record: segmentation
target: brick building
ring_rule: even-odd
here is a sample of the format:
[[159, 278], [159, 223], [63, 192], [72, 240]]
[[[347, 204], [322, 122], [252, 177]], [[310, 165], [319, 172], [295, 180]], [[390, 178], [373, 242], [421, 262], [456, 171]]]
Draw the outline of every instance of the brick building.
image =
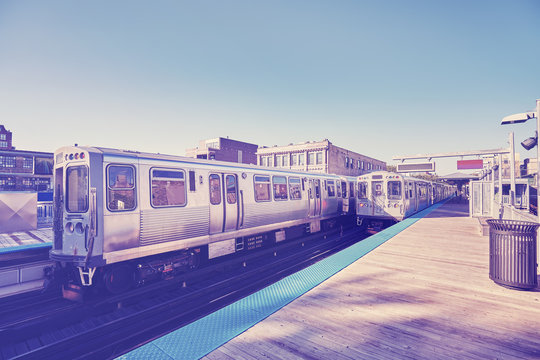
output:
[[52, 190], [53, 158], [53, 153], [16, 150], [12, 145], [12, 133], [0, 124], [0, 191], [29, 191], [46, 192]]
[[256, 154], [258, 146], [257, 145], [231, 139], [220, 137], [206, 140], [201, 140], [198, 147], [186, 150], [186, 156], [194, 158], [235, 162], [249, 164], [257, 164], [257, 156]]
[[386, 170], [386, 162], [333, 145], [329, 140], [326, 139], [318, 142], [308, 142], [297, 144], [291, 144], [286, 146], [260, 147], [257, 152], [258, 164], [262, 166], [286, 168], [296, 170], [352, 176], [357, 176], [374, 171], [381, 170]]
[[0, 125], [0, 149], [3, 150], [10, 150], [14, 149], [12, 146], [12, 135], [11, 131], [9, 131], [2, 125]]

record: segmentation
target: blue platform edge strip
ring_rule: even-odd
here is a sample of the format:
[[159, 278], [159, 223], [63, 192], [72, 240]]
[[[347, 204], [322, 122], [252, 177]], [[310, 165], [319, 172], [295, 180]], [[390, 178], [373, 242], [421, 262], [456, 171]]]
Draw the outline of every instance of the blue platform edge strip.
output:
[[51, 248], [52, 246], [52, 242], [44, 242], [46, 243], [41, 243], [24, 245], [12, 246], [8, 247], [0, 248], [0, 254], [4, 254], [16, 252], [26, 251], [26, 250], [42, 248]]
[[266, 318], [367, 254], [416, 222], [441, 206], [446, 202], [440, 202], [406, 219], [339, 252], [238, 301], [227, 306], [209, 315], [148, 343], [118, 358], [123, 360], [130, 359], [198, 359], [206, 355]]

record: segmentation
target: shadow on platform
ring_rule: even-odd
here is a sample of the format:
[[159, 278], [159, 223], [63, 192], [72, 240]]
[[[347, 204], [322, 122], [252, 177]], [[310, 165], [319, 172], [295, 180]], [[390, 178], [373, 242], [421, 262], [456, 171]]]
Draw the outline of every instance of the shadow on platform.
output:
[[456, 217], [469, 217], [469, 202], [466, 200], [460, 202], [455, 199], [452, 199], [439, 208], [424, 217], [427, 218], [435, 218]]

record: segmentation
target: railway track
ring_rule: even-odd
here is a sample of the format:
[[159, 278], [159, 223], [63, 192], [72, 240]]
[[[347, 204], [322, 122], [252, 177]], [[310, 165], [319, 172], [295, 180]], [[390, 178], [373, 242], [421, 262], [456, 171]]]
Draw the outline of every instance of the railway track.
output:
[[314, 235], [244, 256], [225, 260], [173, 280], [156, 283], [140, 288], [121, 296], [110, 297], [87, 304], [72, 304], [73, 308], [59, 308], [57, 313], [39, 316], [35, 314], [27, 319], [0, 329], [0, 358], [7, 359], [15, 358], [42, 359], [77, 359], [114, 358], [142, 344], [187, 324], [310, 265], [354, 243], [363, 236], [356, 228], [343, 233], [337, 232]]

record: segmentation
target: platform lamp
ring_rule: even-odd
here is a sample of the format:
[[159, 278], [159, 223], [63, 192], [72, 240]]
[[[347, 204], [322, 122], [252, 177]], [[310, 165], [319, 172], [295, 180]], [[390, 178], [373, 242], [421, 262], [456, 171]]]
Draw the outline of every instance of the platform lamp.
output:
[[540, 129], [540, 99], [536, 99], [536, 111], [532, 111], [510, 115], [503, 118], [500, 125], [514, 124], [519, 123], [523, 123], [531, 119], [536, 118], [537, 122], [536, 137], [532, 137], [525, 140], [521, 143], [524, 148], [528, 150], [532, 149], [536, 144], [537, 148], [537, 209], [538, 223], [540, 223], [540, 210], [539, 212], [540, 199], [540, 146], [538, 146], [538, 132]]

